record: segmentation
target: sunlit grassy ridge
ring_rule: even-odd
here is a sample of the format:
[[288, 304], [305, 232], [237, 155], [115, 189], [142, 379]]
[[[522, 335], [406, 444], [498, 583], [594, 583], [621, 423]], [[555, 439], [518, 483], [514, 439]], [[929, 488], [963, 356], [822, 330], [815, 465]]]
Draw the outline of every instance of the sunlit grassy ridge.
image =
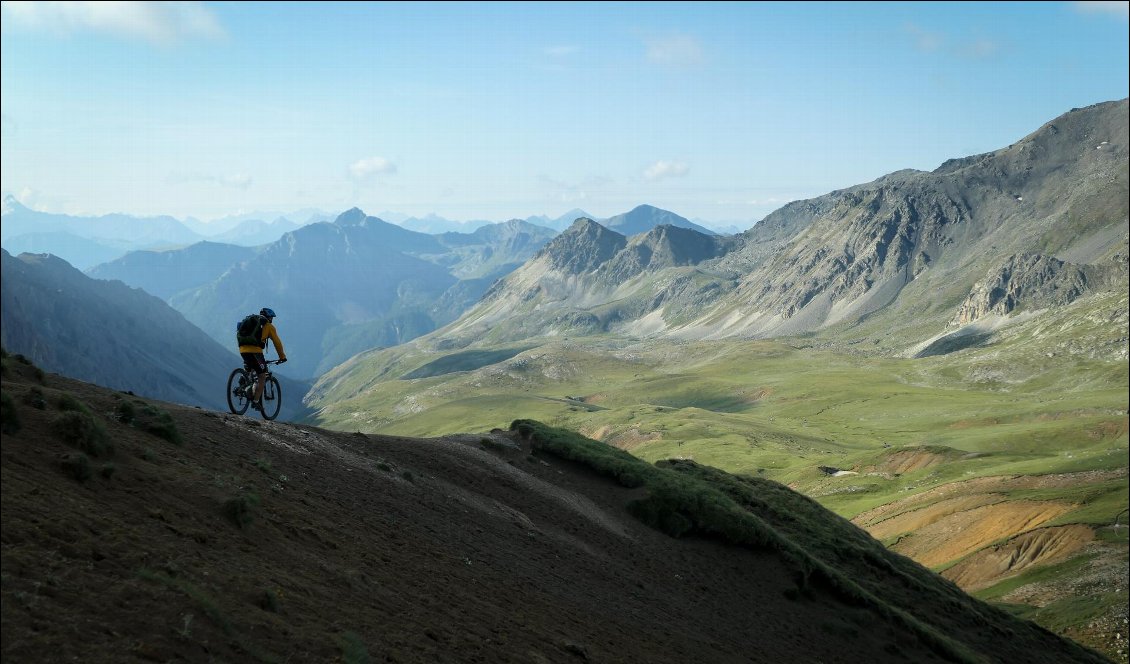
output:
[[[972, 599], [947, 582], [885, 549], [852, 525], [834, 516], [815, 502], [772, 481], [733, 475], [689, 461], [666, 461], [652, 466], [630, 455], [567, 430], [553, 428], [532, 420], [515, 420], [510, 426], [531, 441], [534, 450], [581, 463], [629, 488], [643, 488], [642, 494], [627, 505], [630, 512], [642, 521], [675, 537], [697, 535], [752, 549], [769, 549], [779, 552], [792, 569], [799, 598], [817, 584], [830, 589], [848, 604], [873, 608], [887, 620], [927, 642], [945, 659], [961, 662], [982, 661], [962, 643], [944, 635], [931, 625], [963, 611], [975, 617], [979, 628], [990, 624], [994, 619], [1007, 621], [1010, 617]], [[1006, 628], [1000, 632], [1016, 638], [1018, 632]]]

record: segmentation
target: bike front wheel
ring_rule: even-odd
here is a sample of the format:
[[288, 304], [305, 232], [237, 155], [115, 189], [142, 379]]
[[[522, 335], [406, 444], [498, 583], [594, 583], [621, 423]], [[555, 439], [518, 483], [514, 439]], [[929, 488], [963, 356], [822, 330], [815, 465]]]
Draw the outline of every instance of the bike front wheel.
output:
[[266, 380], [261, 401], [263, 418], [269, 420], [274, 420], [278, 415], [281, 409], [281, 399], [282, 395], [281, 386], [278, 381], [274, 376], [269, 376]]
[[247, 372], [244, 368], [237, 368], [230, 374], [227, 385], [227, 402], [231, 413], [239, 415], [243, 414], [248, 409], [250, 402], [250, 396], [248, 393], [253, 387], [249, 378]]

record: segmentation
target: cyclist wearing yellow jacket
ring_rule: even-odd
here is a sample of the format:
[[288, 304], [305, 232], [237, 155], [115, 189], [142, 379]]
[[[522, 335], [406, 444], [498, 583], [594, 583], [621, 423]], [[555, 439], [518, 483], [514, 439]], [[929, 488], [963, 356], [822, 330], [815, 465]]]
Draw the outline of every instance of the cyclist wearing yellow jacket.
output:
[[278, 363], [283, 363], [287, 361], [283, 346], [272, 320], [277, 316], [271, 308], [260, 309], [259, 315], [264, 318], [259, 344], [240, 344], [239, 352], [245, 363], [245, 367], [256, 374], [258, 378], [251, 406], [257, 410], [262, 410], [261, 400], [267, 375], [267, 366], [264, 355], [268, 339], [273, 343], [276, 351], [279, 356]]

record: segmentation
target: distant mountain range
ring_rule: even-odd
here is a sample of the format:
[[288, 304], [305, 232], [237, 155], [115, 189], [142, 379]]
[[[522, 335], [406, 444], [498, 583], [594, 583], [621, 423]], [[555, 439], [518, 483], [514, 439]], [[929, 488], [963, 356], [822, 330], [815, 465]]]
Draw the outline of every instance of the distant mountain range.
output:
[[[227, 410], [224, 388], [227, 375], [243, 362], [232, 347], [218, 344], [159, 298], [117, 281], [94, 280], [55, 256], [26, 254], [16, 257], [0, 249], [0, 267], [3, 282], [0, 323], [0, 341], [8, 352], [22, 354], [45, 370], [143, 396], [218, 410]], [[285, 398], [281, 418], [290, 419], [301, 414], [301, 399], [309, 385], [282, 378]]]
[[5, 196], [0, 227], [0, 244], [15, 256], [21, 253], [48, 253], [62, 258], [78, 269], [85, 270], [116, 259], [136, 250], [164, 250], [182, 247], [205, 240], [251, 247], [275, 241], [286, 233], [308, 223], [324, 220], [325, 214], [310, 213], [304, 222], [297, 222], [280, 216], [269, 222], [254, 218], [227, 218], [208, 224], [192, 219], [183, 222], [169, 216], [145, 217], [117, 214], [88, 217], [39, 212], [23, 206], [13, 196]]
[[423, 234], [390, 224], [355, 209], [345, 212], [332, 222], [308, 224], [265, 246], [245, 247], [203, 241], [181, 249], [162, 251], [136, 251], [88, 270], [92, 278], [117, 279], [160, 296], [222, 344], [230, 343], [232, 319], [269, 305], [279, 312], [279, 328], [292, 361], [283, 371], [311, 377], [360, 351], [400, 343], [444, 325], [471, 306], [494, 281], [518, 266], [554, 236], [553, 230], [516, 220], [482, 227], [471, 233]]
[[[229, 343], [234, 317], [269, 305], [279, 312], [279, 325], [291, 362], [282, 371], [305, 377], [318, 375], [360, 351], [402, 343], [451, 322], [469, 308], [500, 278], [515, 270], [555, 237], [553, 229], [518, 220], [483, 226], [470, 233], [421, 234], [352, 209], [331, 222], [312, 223], [285, 234], [279, 241], [257, 247], [243, 247], [204, 241], [178, 250], [138, 251], [89, 269], [90, 277], [119, 280], [160, 296], [220, 343]], [[619, 228], [653, 228], [663, 221], [695, 226], [675, 214], [647, 205], [617, 217]], [[685, 246], [656, 251], [645, 243], [635, 249], [648, 254], [633, 259], [655, 265], [662, 260], [682, 264], [681, 255], [697, 246], [693, 241]]]

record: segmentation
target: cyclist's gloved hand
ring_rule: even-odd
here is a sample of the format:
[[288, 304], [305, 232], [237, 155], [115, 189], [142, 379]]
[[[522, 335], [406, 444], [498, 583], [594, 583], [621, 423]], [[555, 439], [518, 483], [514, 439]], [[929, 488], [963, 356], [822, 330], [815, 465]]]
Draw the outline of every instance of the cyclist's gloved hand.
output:
[[287, 362], [287, 358], [283, 357], [278, 359], [278, 364], [281, 364]]

